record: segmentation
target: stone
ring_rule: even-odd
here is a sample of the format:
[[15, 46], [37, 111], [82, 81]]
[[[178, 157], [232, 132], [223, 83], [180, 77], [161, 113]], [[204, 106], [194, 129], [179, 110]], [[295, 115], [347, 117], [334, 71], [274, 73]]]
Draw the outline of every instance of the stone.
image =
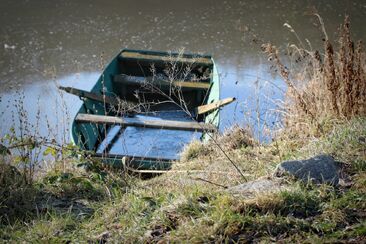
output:
[[279, 164], [276, 169], [274, 174], [278, 177], [289, 175], [301, 180], [306, 183], [310, 181], [317, 184], [322, 184], [324, 183], [334, 185], [338, 185], [339, 181], [339, 168], [336, 162], [331, 156], [327, 155], [317, 155], [317, 156], [304, 160], [285, 161]]
[[60, 198], [50, 195], [52, 196], [44, 196], [39, 199], [38, 200], [37, 209], [42, 212], [46, 212], [52, 209], [54, 211], [60, 213], [70, 213], [74, 214], [77, 218], [81, 219], [86, 217], [90, 217], [94, 212], [94, 211], [90, 206], [89, 208], [90, 204], [86, 199], [78, 199]]
[[227, 191], [235, 195], [242, 196], [242, 197], [251, 198], [255, 197], [260, 194], [268, 194], [277, 192], [288, 189], [287, 188], [287, 186], [280, 180], [275, 178], [273, 179], [266, 177], [268, 178], [261, 178], [251, 181], [238, 185], [228, 188]]

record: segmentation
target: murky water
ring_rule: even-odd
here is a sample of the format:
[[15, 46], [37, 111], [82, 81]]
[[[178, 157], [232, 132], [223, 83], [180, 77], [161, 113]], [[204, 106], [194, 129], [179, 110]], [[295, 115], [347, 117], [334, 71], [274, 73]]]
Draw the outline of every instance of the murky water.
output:
[[[222, 112], [221, 129], [235, 123], [251, 122], [257, 125], [258, 133], [262, 133], [263, 124], [277, 121], [269, 112], [275, 108], [275, 100], [281, 97], [283, 86], [280, 80], [270, 74], [266, 57], [261, 52], [252, 37], [244, 31], [250, 29], [262, 39], [270, 41], [283, 48], [290, 42], [296, 42], [296, 38], [283, 24], [288, 23], [296, 30], [300, 38], [309, 39], [314, 48], [321, 46], [321, 32], [315, 18], [309, 14], [315, 7], [323, 18], [330, 37], [335, 37], [335, 32], [345, 13], [351, 16], [353, 35], [355, 39], [366, 40], [364, 24], [366, 19], [366, 2], [362, 0], [357, 1], [337, 0], [309, 0], [305, 1], [285, 0], [270, 1], [264, 0], [251, 1], [193, 0], [180, 1], [148, 0], [144, 1], [126, 0], [101, 1], [71, 0], [60, 1], [22, 0], [16, 1], [0, 0], [0, 90], [1, 103], [0, 134], [4, 134], [17, 120], [18, 114], [13, 106], [14, 100], [18, 95], [15, 90], [21, 90], [25, 95], [25, 105], [30, 119], [36, 121], [37, 110], [41, 109], [40, 130], [46, 132], [49, 126], [62, 130], [67, 127], [81, 103], [78, 98], [65, 94], [61, 99], [55, 84], [67, 85], [85, 89], [91, 88], [105, 64], [122, 48], [161, 50], [178, 50], [183, 49], [188, 52], [197, 52], [213, 55], [218, 65], [222, 83], [222, 98], [229, 96], [237, 96], [237, 102], [224, 108]], [[68, 112], [66, 117], [65, 108]]]

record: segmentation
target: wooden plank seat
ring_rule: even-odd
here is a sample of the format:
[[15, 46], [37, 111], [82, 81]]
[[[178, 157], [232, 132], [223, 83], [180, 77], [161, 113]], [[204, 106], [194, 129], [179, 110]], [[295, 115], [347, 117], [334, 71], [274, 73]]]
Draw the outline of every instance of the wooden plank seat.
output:
[[190, 64], [209, 66], [213, 65], [213, 63], [211, 59], [207, 57], [197, 56], [198, 57], [193, 56], [189, 57], [186, 55], [181, 55], [173, 54], [170, 56], [166, 55], [162, 55], [158, 53], [154, 54], [155, 53], [149, 53], [149, 54], [141, 52], [129, 51], [125, 51], [120, 54], [120, 59], [135, 60], [139, 61], [156, 62], [158, 61], [166, 63], [174, 63], [174, 62]]
[[133, 126], [138, 127], [151, 128], [171, 130], [196, 131], [216, 131], [217, 129], [216, 127], [210, 124], [194, 122], [189, 122], [166, 120], [142, 120], [138, 118], [123, 118], [119, 117], [98, 115], [86, 114], [78, 114], [75, 119], [76, 122], [81, 123], [86, 123], [109, 124], [119, 124], [123, 126]]
[[121, 74], [113, 76], [113, 81], [117, 83], [122, 83], [128, 85], [142, 85], [140, 86], [147, 85], [145, 86], [152, 85], [161, 88], [168, 88], [172, 86], [183, 88], [188, 88], [200, 90], [207, 90], [211, 87], [209, 82], [188, 81], [178, 80], [170, 81], [159, 78], [150, 77], [136, 76], [132, 76], [124, 74]]

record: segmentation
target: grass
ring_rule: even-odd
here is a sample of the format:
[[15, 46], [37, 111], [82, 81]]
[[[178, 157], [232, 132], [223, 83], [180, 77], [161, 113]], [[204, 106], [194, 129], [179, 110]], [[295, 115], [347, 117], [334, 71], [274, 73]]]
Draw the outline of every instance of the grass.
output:
[[[255, 145], [249, 146], [245, 143], [230, 151], [230, 155], [248, 175], [249, 180], [270, 174], [276, 163], [282, 160], [280, 155], [288, 155], [287, 158], [307, 157], [324, 150], [343, 162], [342, 169], [343, 178], [351, 183], [335, 187], [324, 185], [319, 186], [295, 182], [291, 183], [291, 188], [284, 191], [247, 198], [234, 196], [224, 188], [207, 182], [230, 186], [238, 184], [242, 179], [220, 153], [213, 150], [208, 154], [194, 156], [185, 163], [176, 165], [171, 172], [148, 180], [130, 179], [129, 187], [113, 186], [102, 181], [91, 181], [92, 187], [88, 183], [86, 187], [73, 180], [77, 176], [54, 173], [45, 177], [35, 185], [36, 189], [53, 195], [58, 199], [67, 199], [75, 205], [76, 201], [82, 199], [87, 200], [87, 207], [93, 210], [89, 214], [81, 216], [70, 208], [70, 204], [63, 208], [51, 208], [47, 211], [29, 214], [27, 218], [1, 225], [0, 234], [2, 241], [10, 240], [14, 242], [28, 241], [33, 242], [97, 241], [126, 242], [178, 242], [182, 241], [197, 242], [217, 241], [222, 242], [280, 241], [291, 242], [302, 242], [362, 241], [365, 234], [366, 188], [365, 146], [359, 140], [359, 136], [366, 134], [366, 120], [359, 118], [334, 127], [331, 133], [302, 144], [293, 143], [291, 147], [287, 146], [291, 141], [274, 142], [267, 145]], [[110, 195], [106, 194], [105, 186], [110, 186], [109, 192], [115, 192]], [[56, 176], [63, 179], [53, 183]], [[86, 173], [79, 169], [79, 176]], [[227, 174], [219, 174], [219, 170]]]

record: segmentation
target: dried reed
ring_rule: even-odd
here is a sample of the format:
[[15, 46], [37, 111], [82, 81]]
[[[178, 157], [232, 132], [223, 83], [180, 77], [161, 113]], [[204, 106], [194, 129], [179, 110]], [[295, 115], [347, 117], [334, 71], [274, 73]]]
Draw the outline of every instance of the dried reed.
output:
[[295, 45], [290, 45], [292, 57], [295, 61], [295, 66], [290, 70], [285, 66], [280, 57], [279, 50], [271, 44], [263, 44], [262, 48], [276, 68], [288, 87], [286, 95], [285, 117], [284, 118], [285, 126], [289, 129], [298, 129], [299, 125], [307, 124], [313, 128], [321, 129], [321, 124], [325, 121], [331, 119], [349, 120], [353, 117], [361, 116], [365, 116], [366, 112], [366, 70], [365, 53], [363, 49], [361, 41], [357, 42], [356, 48], [351, 38], [350, 25], [350, 18], [346, 16], [344, 22], [340, 27], [339, 32], [338, 49], [336, 50], [326, 34], [323, 22], [317, 14], [324, 33], [324, 48], [323, 53], [318, 51], [306, 50], [302, 44], [300, 48]]

